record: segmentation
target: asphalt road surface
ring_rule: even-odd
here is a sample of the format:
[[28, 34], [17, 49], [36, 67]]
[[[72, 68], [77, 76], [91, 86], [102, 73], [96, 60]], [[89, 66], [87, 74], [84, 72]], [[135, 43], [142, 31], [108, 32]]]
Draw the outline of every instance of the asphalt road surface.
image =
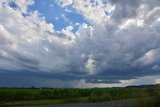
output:
[[137, 101], [134, 99], [127, 99], [129, 100], [124, 100], [110, 101], [105, 102], [93, 103], [89, 103], [75, 104], [65, 104], [51, 105], [37, 106], [26, 106], [29, 107], [126, 107], [126, 106], [134, 103]]

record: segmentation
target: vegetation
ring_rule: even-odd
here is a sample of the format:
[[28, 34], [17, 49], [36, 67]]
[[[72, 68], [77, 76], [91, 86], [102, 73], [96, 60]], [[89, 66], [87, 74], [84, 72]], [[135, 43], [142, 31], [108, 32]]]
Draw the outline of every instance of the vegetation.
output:
[[140, 97], [139, 97], [137, 102], [134, 104], [127, 106], [130, 107], [160, 107], [160, 88], [156, 87], [158, 88], [155, 88], [154, 92], [155, 91], [154, 93], [156, 94], [154, 96], [150, 97], [147, 95], [147, 93], [142, 92]]
[[[117, 88], [95, 88], [91, 89], [67, 88], [62, 89], [62, 88], [37, 88], [0, 88], [0, 104], [3, 105], [34, 105], [53, 104], [68, 103], [91, 102], [95, 102], [106, 101], [117, 100], [139, 98], [140, 100], [138, 101], [142, 103], [141, 104], [147, 102], [147, 103], [150, 102], [143, 98], [155, 97], [158, 95], [160, 95], [160, 86], [158, 85], [155, 86], [147, 87], [137, 87]], [[160, 97], [156, 97], [157, 101], [155, 100], [153, 100], [154, 101], [153, 103], [158, 102], [156, 101], [160, 102]], [[135, 104], [137, 105], [132, 107], [144, 107], [142, 106], [138, 106], [139, 104]], [[152, 103], [151, 100], [149, 101]], [[160, 107], [160, 106], [158, 106], [156, 107]]]
[[159, 98], [157, 99], [158, 98], [150, 99], [146, 98], [142, 97], [144, 98], [139, 98], [137, 102], [137, 103], [127, 106], [130, 107], [160, 107], [160, 102]]

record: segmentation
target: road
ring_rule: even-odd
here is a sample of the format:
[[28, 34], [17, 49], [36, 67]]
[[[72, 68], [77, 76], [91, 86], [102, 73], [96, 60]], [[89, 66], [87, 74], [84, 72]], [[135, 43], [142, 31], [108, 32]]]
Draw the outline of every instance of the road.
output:
[[64, 104], [52, 105], [38, 106], [26, 106], [29, 107], [126, 107], [126, 106], [134, 103], [137, 101], [134, 99], [129, 99], [127, 100], [122, 100], [110, 101], [104, 102], [94, 103], [90, 103], [76, 104]]

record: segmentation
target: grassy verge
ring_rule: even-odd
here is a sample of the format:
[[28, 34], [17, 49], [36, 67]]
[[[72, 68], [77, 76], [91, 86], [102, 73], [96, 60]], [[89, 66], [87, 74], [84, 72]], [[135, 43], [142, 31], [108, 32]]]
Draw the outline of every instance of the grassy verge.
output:
[[155, 96], [153, 97], [149, 97], [146, 95], [142, 95], [139, 99], [138, 97], [138, 101], [134, 104], [127, 106], [130, 107], [160, 107], [160, 90], [155, 90]]
[[130, 107], [160, 107], [160, 100], [157, 99], [157, 98], [150, 100], [152, 99], [140, 98], [139, 98], [137, 102], [137, 103], [127, 106]]

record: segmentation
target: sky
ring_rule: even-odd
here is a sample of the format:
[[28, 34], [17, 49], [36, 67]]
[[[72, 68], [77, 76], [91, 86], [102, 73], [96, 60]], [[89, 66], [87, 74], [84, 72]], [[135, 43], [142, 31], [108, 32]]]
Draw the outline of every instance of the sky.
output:
[[0, 0], [0, 87], [56, 87], [54, 88], [61, 87], [88, 88], [97, 87], [122, 87], [130, 85], [160, 84], [160, 0]]

